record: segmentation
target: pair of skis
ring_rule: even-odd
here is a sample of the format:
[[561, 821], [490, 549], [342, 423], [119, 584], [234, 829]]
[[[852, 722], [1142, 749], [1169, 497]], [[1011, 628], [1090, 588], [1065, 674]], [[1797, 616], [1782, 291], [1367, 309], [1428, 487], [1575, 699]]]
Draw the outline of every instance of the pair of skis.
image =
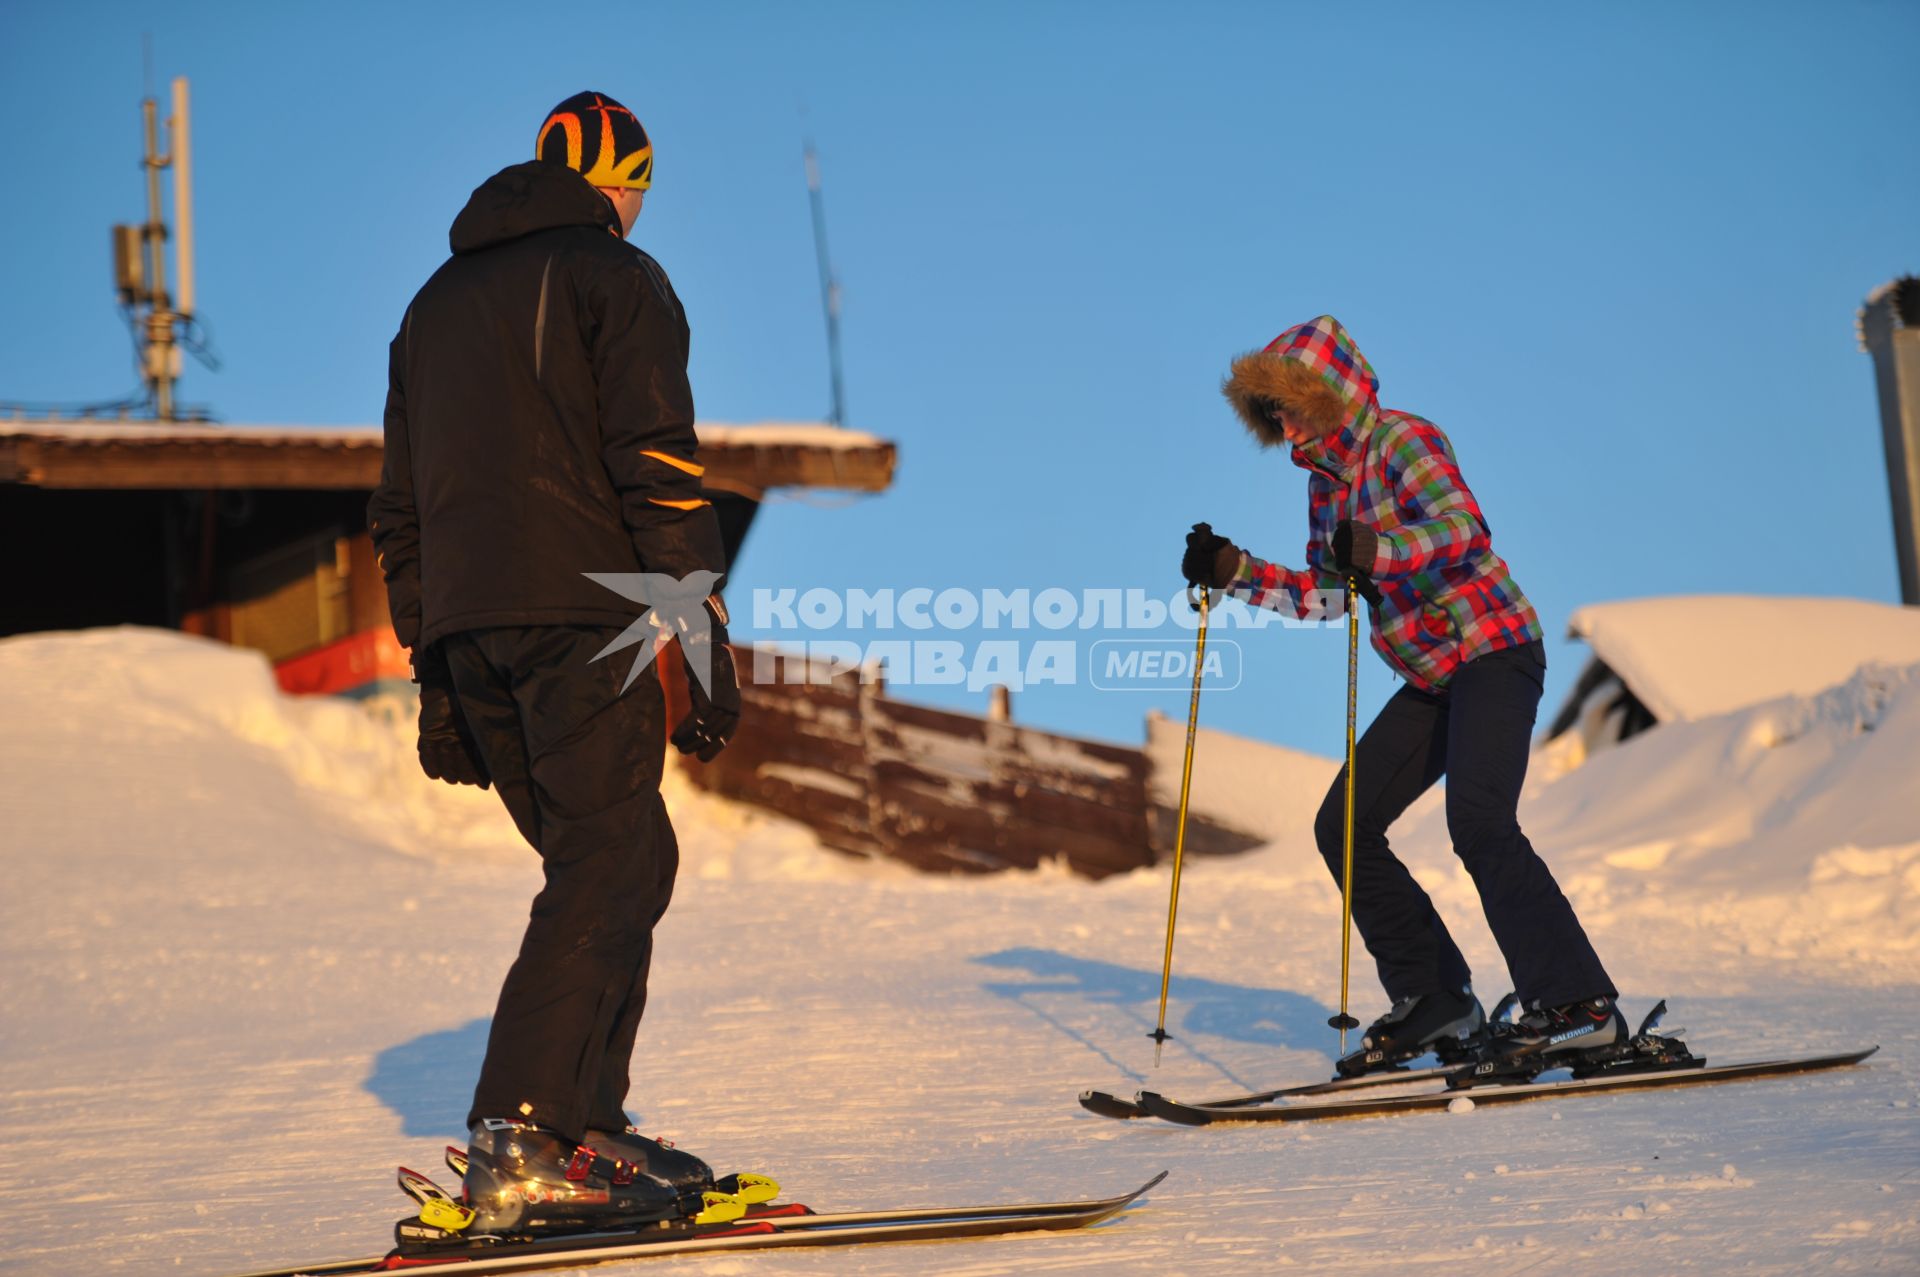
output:
[[[433, 1266], [461, 1274], [512, 1273], [690, 1253], [968, 1238], [1045, 1231], [1067, 1231], [1096, 1225], [1124, 1211], [1164, 1179], [1163, 1171], [1132, 1192], [1098, 1200], [830, 1213], [816, 1213], [801, 1205], [755, 1207], [732, 1223], [701, 1225], [683, 1221], [535, 1238], [474, 1239], [426, 1248], [403, 1247], [385, 1255], [262, 1270], [243, 1277], [345, 1277]], [[418, 1199], [427, 1177], [403, 1170], [401, 1186]]]
[[[1202, 1102], [1202, 1106], [1214, 1109], [1243, 1109], [1284, 1101], [1447, 1078], [1464, 1066], [1436, 1066], [1421, 1068], [1396, 1068], [1352, 1078], [1339, 1078], [1317, 1083], [1292, 1084], [1276, 1089], [1218, 1098]], [[1080, 1106], [1100, 1116], [1124, 1120], [1154, 1116], [1141, 1099], [1150, 1092], [1138, 1092], [1130, 1098], [1104, 1090], [1087, 1090], [1079, 1096]]]
[[[1102, 1116], [1119, 1119], [1154, 1117], [1182, 1125], [1197, 1126], [1231, 1122], [1296, 1122], [1446, 1109], [1463, 1100], [1474, 1106], [1622, 1090], [1704, 1084], [1832, 1069], [1858, 1064], [1878, 1050], [1877, 1046], [1854, 1051], [1711, 1066], [1699, 1061], [1672, 1068], [1631, 1071], [1544, 1082], [1531, 1080], [1464, 1087], [1476, 1066], [1472, 1063], [1413, 1070], [1397, 1070], [1197, 1102], [1182, 1102], [1147, 1090], [1129, 1099], [1110, 1092], [1088, 1091], [1079, 1096], [1082, 1107]], [[1423, 1081], [1444, 1084], [1405, 1094], [1348, 1097], [1341, 1092], [1364, 1091]]]

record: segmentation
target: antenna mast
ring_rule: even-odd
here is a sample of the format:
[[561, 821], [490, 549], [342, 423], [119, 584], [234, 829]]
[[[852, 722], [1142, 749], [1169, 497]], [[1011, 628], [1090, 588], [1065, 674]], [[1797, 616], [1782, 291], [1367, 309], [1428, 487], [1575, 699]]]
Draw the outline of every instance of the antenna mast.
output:
[[[142, 352], [141, 374], [152, 392], [156, 418], [169, 421], [176, 419], [174, 389], [181, 372], [180, 332], [192, 321], [194, 304], [188, 81], [183, 77], [172, 80], [172, 116], [167, 120], [168, 152], [161, 153], [159, 108], [150, 88], [142, 103], [145, 149], [143, 164], [147, 179], [147, 221], [141, 226], [113, 226], [115, 282], [122, 304], [133, 312]], [[162, 207], [161, 170], [173, 168], [174, 211], [178, 226], [175, 256], [178, 273], [178, 297], [168, 291], [165, 247], [169, 234]]]
[[838, 428], [846, 425], [839, 328], [840, 288], [832, 269], [826, 234], [820, 176], [817, 156], [811, 138], [804, 141], [804, 160], [827, 334], [832, 396], [831, 423]]

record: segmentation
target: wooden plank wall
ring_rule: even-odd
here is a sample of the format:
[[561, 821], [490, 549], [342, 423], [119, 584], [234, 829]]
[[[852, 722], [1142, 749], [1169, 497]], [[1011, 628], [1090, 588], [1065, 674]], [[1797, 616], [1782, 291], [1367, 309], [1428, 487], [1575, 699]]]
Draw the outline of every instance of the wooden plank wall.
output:
[[757, 680], [755, 651], [742, 645], [734, 650], [743, 681], [743, 730], [719, 759], [687, 768], [697, 784], [711, 791], [778, 811], [813, 828], [829, 846], [861, 855], [884, 855], [935, 872], [984, 872], [1062, 859], [1076, 872], [1097, 878], [1147, 865], [1158, 859], [1150, 816], [1149, 763], [1145, 752], [892, 700], [880, 683], [782, 656], [779, 682]]

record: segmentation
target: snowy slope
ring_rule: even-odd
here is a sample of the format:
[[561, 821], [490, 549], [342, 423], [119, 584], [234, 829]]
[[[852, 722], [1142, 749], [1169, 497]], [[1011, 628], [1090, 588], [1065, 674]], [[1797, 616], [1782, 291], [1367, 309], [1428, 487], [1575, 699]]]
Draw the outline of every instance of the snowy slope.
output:
[[[1081, 1114], [1071, 1096], [1084, 1085], [1141, 1083], [1188, 1095], [1323, 1074], [1335, 1037], [1323, 1024], [1337, 993], [1337, 898], [1299, 842], [1186, 868], [1166, 1061], [1155, 1071], [1150, 1042], [1168, 880], [1162, 870], [1091, 884], [1055, 872], [938, 880], [822, 852], [805, 831], [669, 784], [686, 867], [663, 933], [632, 1103], [642, 1122], [728, 1165], [760, 1167], [821, 1208], [1116, 1191], [1171, 1168], [1145, 1208], [1088, 1235], [670, 1262], [697, 1274], [1399, 1271], [1416, 1264], [1547, 1272], [1606, 1263], [1709, 1272], [1913, 1271], [1920, 1266], [1920, 1051], [1912, 918], [1920, 674], [1888, 667], [1821, 694], [1655, 731], [1530, 794], [1525, 817], [1582, 904], [1631, 1004], [1667, 995], [1698, 1049], [1724, 1059], [1884, 1042], [1874, 1066], [1839, 1076], [1294, 1129], [1122, 1125]], [[408, 727], [342, 704], [282, 699], [256, 657], [176, 635], [125, 629], [0, 642], [0, 1110], [10, 1142], [0, 1170], [6, 1272], [220, 1272], [380, 1249], [404, 1202], [390, 1181], [395, 1162], [431, 1169], [459, 1129], [495, 990], [514, 949], [538, 870], [488, 795], [429, 784], [413, 771]], [[1429, 799], [1406, 841], [1491, 993], [1501, 982], [1496, 955], [1465, 904]], [[1308, 818], [1321, 782], [1288, 774], [1270, 792]], [[1379, 996], [1362, 980], [1354, 1008], [1369, 1016]]]

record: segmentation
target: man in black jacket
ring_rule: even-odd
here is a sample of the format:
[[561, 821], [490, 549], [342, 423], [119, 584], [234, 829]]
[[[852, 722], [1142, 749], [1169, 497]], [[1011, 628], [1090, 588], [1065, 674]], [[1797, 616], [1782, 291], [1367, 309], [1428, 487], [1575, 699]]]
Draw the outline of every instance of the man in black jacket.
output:
[[368, 511], [399, 640], [411, 649], [421, 696], [420, 759], [429, 777], [496, 788], [523, 835], [542, 857], [545, 881], [500, 997], [471, 1111], [469, 1191], [477, 1231], [514, 1231], [528, 1199], [547, 1201], [546, 1220], [670, 1212], [678, 1195], [712, 1184], [706, 1163], [631, 1132], [624, 1109], [630, 1057], [644, 1006], [653, 930], [671, 899], [678, 848], [659, 790], [666, 738], [664, 692], [650, 671], [624, 691], [630, 661], [597, 659], [618, 648], [637, 610], [587, 573], [669, 584], [638, 631], [655, 649], [679, 636], [693, 709], [671, 736], [678, 749], [710, 760], [738, 725], [739, 699], [717, 586], [725, 565], [717, 517], [702, 492], [687, 366], [688, 324], [664, 271], [626, 240], [652, 180], [652, 145], [636, 117], [603, 94], [582, 93], [558, 105], [541, 127], [534, 161], [507, 167], [478, 187], [451, 227], [452, 256], [417, 293], [391, 346], [383, 474]]

